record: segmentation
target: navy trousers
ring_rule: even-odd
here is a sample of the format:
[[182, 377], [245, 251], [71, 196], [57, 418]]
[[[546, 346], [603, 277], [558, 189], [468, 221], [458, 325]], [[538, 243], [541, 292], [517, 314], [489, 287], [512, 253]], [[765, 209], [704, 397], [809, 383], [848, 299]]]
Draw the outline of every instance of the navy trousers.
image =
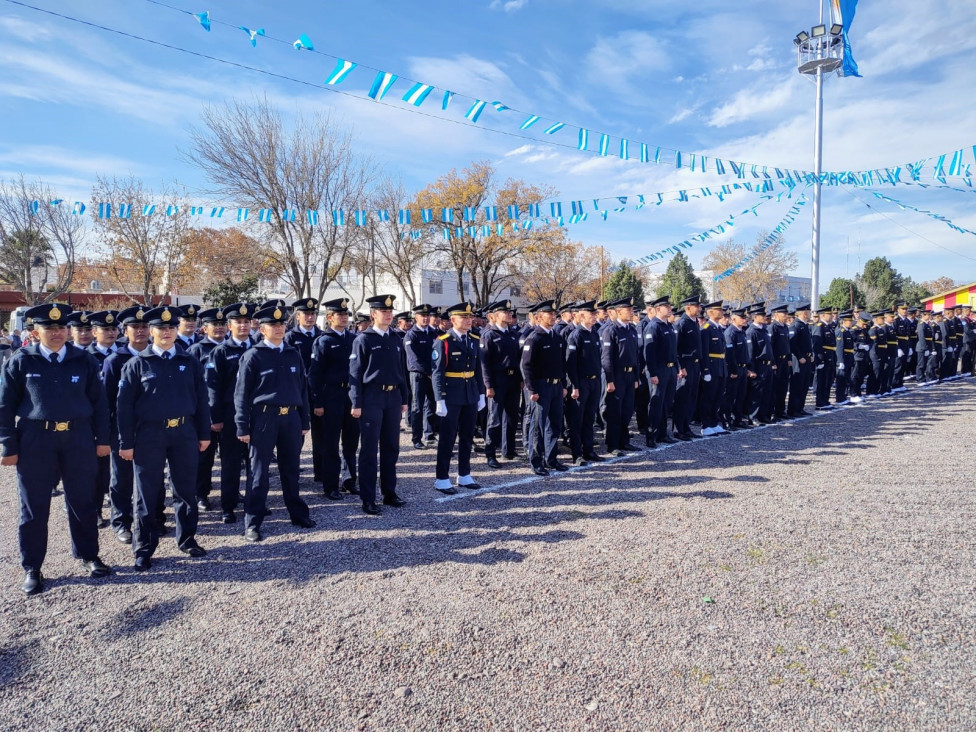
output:
[[94, 499], [97, 468], [94, 437], [89, 424], [83, 421], [74, 422], [67, 432], [55, 432], [45, 429], [44, 422], [22, 419], [18, 422], [19, 450], [17, 469], [20, 509], [19, 540], [23, 568], [40, 570], [46, 555], [48, 539], [48, 525], [52, 492], [60, 481], [63, 485], [73, 557], [80, 559], [92, 559], [98, 556], [97, 508]]
[[234, 421], [230, 418], [218, 435], [221, 468], [220, 473], [220, 499], [222, 512], [232, 512], [237, 508], [240, 498], [241, 467], [246, 467], [246, 473], [249, 483], [251, 472], [250, 462], [248, 456], [249, 448], [237, 438]]
[[219, 442], [219, 433], [211, 432], [210, 437], [211, 442], [207, 449], [199, 455], [196, 486], [197, 498], [208, 497], [212, 491], [213, 477], [213, 470]]
[[399, 457], [399, 428], [402, 412], [402, 403], [400, 390], [375, 394], [367, 392], [365, 401], [370, 402], [362, 408], [360, 420], [361, 445], [359, 455], [359, 493], [363, 503], [376, 503], [377, 476], [379, 472], [379, 486], [384, 497], [391, 496], [395, 493], [397, 485], [396, 465]]
[[542, 384], [538, 390], [539, 399], [534, 403], [529, 429], [528, 453], [530, 462], [533, 468], [539, 468], [556, 462], [563, 419], [563, 385], [559, 384]]
[[437, 480], [448, 479], [451, 459], [456, 440], [458, 449], [458, 476], [470, 476], [470, 459], [477, 416], [477, 404], [462, 405], [447, 403], [448, 414], [440, 418], [436, 463], [436, 476]]
[[412, 400], [411, 412], [413, 419], [411, 424], [412, 430], [412, 441], [417, 442], [423, 439], [429, 439], [437, 430], [437, 417], [435, 413], [436, 402], [434, 398], [433, 387], [431, 378], [423, 374], [415, 372], [410, 372], [409, 377]]
[[516, 452], [516, 435], [521, 389], [521, 384], [517, 378], [513, 377], [510, 381], [495, 379], [495, 397], [488, 400], [488, 424], [486, 434], [485, 451], [486, 457], [497, 457], [499, 446], [503, 455], [507, 457], [513, 457]]
[[676, 388], [674, 397], [673, 418], [674, 430], [679, 433], [686, 434], [692, 431], [690, 423], [693, 418], [698, 398], [699, 384], [701, 373], [700, 363], [692, 363], [686, 366], [686, 378], [680, 388]]
[[321, 478], [324, 493], [339, 489], [343, 463], [345, 463], [353, 481], [357, 479], [356, 454], [360, 438], [360, 421], [351, 416], [351, 405], [347, 389], [343, 389], [324, 403], [325, 412], [322, 419], [323, 428], [321, 440], [321, 453], [322, 457]]
[[133, 505], [134, 471], [132, 462], [119, 457], [117, 449], [113, 447], [111, 457], [112, 474], [109, 491], [111, 506], [111, 527], [113, 531], [117, 532], [123, 529], [131, 530], [133, 523]]
[[267, 498], [270, 487], [270, 471], [272, 455], [277, 451], [277, 466], [285, 505], [291, 520], [303, 520], [309, 517], [308, 506], [299, 495], [300, 459], [303, 442], [301, 417], [294, 407], [286, 415], [280, 415], [278, 407], [256, 405], [253, 412], [249, 448], [251, 475], [246, 487], [244, 502], [245, 517], [244, 521], [245, 529], [260, 527], [266, 514]]
[[181, 426], [166, 428], [161, 422], [137, 424], [134, 446], [135, 514], [132, 548], [135, 555], [151, 557], [158, 545], [160, 539], [158, 517], [162, 511], [165, 495], [164, 470], [168, 464], [173, 493], [173, 505], [176, 521], [177, 544], [181, 547], [195, 537], [198, 520], [198, 511], [196, 503], [196, 482], [199, 457], [198, 438], [191, 419], [186, 419]]
[[594, 455], [594, 423], [600, 395], [600, 385], [599, 376], [589, 379], [583, 379], [579, 386], [579, 397], [575, 400], [569, 399], [573, 406], [568, 415], [571, 456], [575, 459], [584, 455]]
[[676, 389], [677, 373], [676, 368], [667, 368], [652, 374], [658, 377], [658, 384], [651, 383], [651, 395], [649, 411], [649, 435], [658, 441], [662, 441], [668, 436], [667, 419], [674, 403]]
[[637, 379], [636, 371], [622, 373], [620, 378], [614, 382], [614, 392], [605, 394], [605, 439], [607, 450], [613, 452], [629, 441], [629, 425], [634, 412], [635, 400], [635, 383]]

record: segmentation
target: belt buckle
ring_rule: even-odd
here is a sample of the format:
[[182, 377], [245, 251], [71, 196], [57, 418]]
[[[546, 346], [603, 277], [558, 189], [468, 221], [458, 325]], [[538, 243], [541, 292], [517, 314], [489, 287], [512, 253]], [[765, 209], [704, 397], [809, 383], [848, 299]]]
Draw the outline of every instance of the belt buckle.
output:
[[278, 412], [280, 417], [289, 414], [290, 408], [289, 406], [280, 406]]
[[174, 428], [179, 426], [180, 422], [180, 418], [167, 419], [167, 428]]
[[55, 424], [54, 431], [58, 432], [62, 432], [70, 430], [70, 422], [64, 421], [66, 422], [56, 422]]

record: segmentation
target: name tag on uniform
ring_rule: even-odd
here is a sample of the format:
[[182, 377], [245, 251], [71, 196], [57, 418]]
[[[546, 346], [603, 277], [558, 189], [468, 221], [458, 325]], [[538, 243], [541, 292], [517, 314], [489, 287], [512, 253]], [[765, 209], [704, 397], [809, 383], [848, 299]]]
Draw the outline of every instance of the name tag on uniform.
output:
[[340, 343], [338, 344], [333, 344], [329, 347], [334, 348], [341, 347], [342, 344]]
[[377, 350], [382, 348], [382, 345], [377, 345], [379, 346], [375, 346], [371, 347], [371, 350]]
[[274, 372], [274, 369], [269, 369], [260, 372], [259, 375], [261, 375], [261, 376], [270, 374]]

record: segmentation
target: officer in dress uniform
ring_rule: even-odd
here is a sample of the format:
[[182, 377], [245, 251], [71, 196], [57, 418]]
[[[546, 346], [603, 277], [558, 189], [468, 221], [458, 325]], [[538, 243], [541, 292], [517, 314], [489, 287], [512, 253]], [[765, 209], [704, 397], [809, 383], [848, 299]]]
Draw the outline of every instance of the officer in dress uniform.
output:
[[771, 309], [772, 321], [767, 327], [770, 336], [773, 358], [772, 370], [773, 374], [772, 384], [773, 416], [771, 422], [786, 418], [786, 402], [792, 368], [789, 328], [786, 324], [788, 305], [781, 305]]
[[[307, 378], [311, 364], [313, 345], [323, 332], [316, 323], [319, 310], [319, 301], [314, 298], [303, 298], [292, 303], [294, 327], [287, 331], [284, 338], [286, 344], [298, 350], [304, 365]], [[323, 456], [322, 452], [324, 435], [324, 418], [312, 414], [310, 419], [311, 429], [313, 480], [318, 483], [323, 483], [322, 464]]]
[[63, 487], [73, 554], [92, 578], [103, 577], [112, 571], [99, 557], [95, 484], [98, 458], [110, 454], [108, 406], [95, 358], [81, 349], [67, 346], [66, 306], [47, 304], [27, 309], [25, 316], [32, 319], [40, 343], [20, 348], [4, 363], [0, 380], [0, 465], [16, 467], [21, 512], [18, 536], [24, 577], [22, 590], [30, 596], [45, 589], [41, 568], [47, 551], [48, 525], [52, 493], [60, 481]]
[[961, 319], [963, 330], [963, 339], [961, 355], [961, 369], [963, 374], [973, 375], [974, 369], [974, 354], [976, 354], [976, 323], [972, 316], [972, 307], [969, 305], [962, 305], [963, 313]]
[[458, 475], [457, 486], [474, 490], [481, 487], [470, 475], [470, 460], [478, 412], [485, 406], [484, 384], [481, 377], [480, 354], [480, 337], [469, 332], [473, 317], [472, 303], [463, 302], [446, 309], [445, 313], [451, 320], [452, 328], [434, 342], [432, 354], [433, 373], [432, 378], [437, 414], [440, 419], [434, 489], [449, 495], [457, 493], [449, 478], [450, 463], [455, 444], [458, 448]]
[[413, 308], [415, 323], [403, 340], [407, 370], [409, 374], [409, 394], [413, 396], [410, 411], [413, 415], [412, 430], [412, 441], [415, 449], [425, 449], [427, 442], [434, 440], [437, 430], [437, 417], [434, 411], [435, 403], [431, 378], [432, 372], [431, 357], [434, 339], [439, 335], [436, 328], [429, 324], [433, 316], [434, 310], [429, 304], [422, 304]]
[[[116, 321], [122, 324], [127, 343], [104, 360], [101, 375], [105, 387], [110, 416], [111, 434], [111, 462], [112, 474], [109, 490], [112, 529], [119, 541], [126, 544], [132, 543], [134, 473], [132, 462], [121, 458], [119, 454], [119, 433], [117, 417], [117, 401], [122, 369], [128, 361], [149, 346], [149, 327], [145, 317], [146, 310], [141, 306], [133, 306], [120, 312]], [[157, 516], [161, 531], [165, 533], [165, 519], [162, 505]]]
[[317, 523], [309, 517], [309, 508], [299, 495], [300, 463], [302, 444], [309, 429], [310, 416], [307, 383], [304, 363], [298, 350], [284, 342], [288, 311], [280, 307], [269, 307], [254, 314], [261, 328], [262, 341], [241, 356], [234, 394], [235, 422], [238, 439], [249, 446], [251, 474], [246, 486], [244, 504], [244, 538], [250, 542], [262, 541], [261, 525], [266, 514], [272, 455], [276, 454], [283, 499], [292, 524], [302, 528], [313, 528]]
[[605, 423], [605, 440], [607, 451], [614, 454], [640, 450], [630, 443], [629, 426], [635, 407], [635, 393], [638, 383], [639, 354], [640, 342], [639, 336], [631, 322], [634, 299], [628, 296], [609, 303], [607, 307], [614, 319], [608, 320], [600, 330], [601, 346], [601, 365], [606, 383], [604, 419]]
[[569, 391], [568, 407], [569, 443], [574, 465], [585, 465], [589, 462], [603, 462], [603, 458], [596, 454], [594, 436], [594, 426], [601, 390], [600, 375], [602, 371], [602, 343], [595, 329], [596, 317], [595, 301], [578, 302], [579, 323], [569, 331], [566, 340], [566, 369]]
[[396, 465], [399, 455], [399, 423], [407, 407], [406, 376], [403, 371], [400, 339], [389, 333], [393, 312], [394, 295], [376, 295], [368, 299], [373, 326], [356, 337], [350, 357], [350, 395], [352, 416], [360, 420], [361, 442], [359, 457], [359, 491], [364, 513], [378, 516], [381, 512], [376, 503], [377, 475], [377, 453], [379, 453], [379, 482], [385, 505], [397, 508], [406, 504], [396, 492], [397, 482]]
[[763, 424], [768, 424], [772, 421], [773, 403], [773, 368], [774, 362], [770, 335], [767, 329], [767, 318], [764, 301], [752, 305], [748, 310], [753, 319], [746, 332], [746, 341], [749, 353], [749, 360], [753, 365], [755, 377], [749, 380], [749, 388], [747, 414], [750, 420], [756, 420]]
[[792, 363], [789, 384], [789, 397], [787, 407], [787, 417], [811, 416], [804, 408], [811, 381], [811, 377], [814, 366], [814, 348], [809, 323], [811, 305], [807, 303], [796, 306], [794, 322], [788, 327], [789, 343]]
[[[117, 311], [105, 310], [91, 313], [88, 317], [93, 333], [94, 339], [86, 350], [95, 358], [98, 365], [100, 378], [105, 360], [116, 351], [115, 343], [119, 333], [118, 328]], [[104, 455], [97, 458], [98, 468], [95, 499], [98, 512], [98, 527], [103, 528], [109, 525], [109, 521], [104, 518], [102, 508], [109, 491], [111, 480], [111, 455]]]
[[700, 296], [696, 294], [680, 302], [684, 312], [675, 325], [675, 331], [679, 369], [686, 373], [676, 387], [673, 410], [673, 427], [676, 439], [684, 441], [699, 438], [692, 430], [691, 425], [698, 399], [699, 386], [702, 373], [702, 353], [701, 330], [697, 320], [700, 310]]
[[573, 315], [577, 305], [576, 301], [561, 305], [558, 309], [559, 319], [553, 327], [553, 331], [565, 340], [565, 332], [574, 325], [573, 319]]
[[720, 418], [719, 414], [728, 378], [730, 364], [723, 329], [719, 322], [723, 313], [723, 301], [717, 301], [705, 305], [704, 309], [708, 317], [700, 329], [702, 362], [702, 381], [699, 399], [702, 435], [706, 437], [724, 433], [726, 429], [720, 425]]
[[[197, 314], [202, 325], [203, 337], [188, 348], [187, 353], [198, 361], [206, 369], [211, 353], [224, 340], [226, 332], [226, 321], [221, 308], [199, 310]], [[213, 469], [219, 443], [219, 433], [211, 429], [210, 442], [206, 450], [201, 453], [198, 465], [196, 486], [198, 511], [211, 511], [209, 496], [212, 491]]]
[[836, 351], [837, 355], [835, 405], [839, 406], [849, 404], [851, 389], [850, 385], [854, 375], [855, 339], [852, 327], [853, 323], [853, 310], [848, 310], [838, 313], [839, 326], [835, 329]]
[[[677, 337], [671, 321], [672, 309], [669, 298], [665, 296], [652, 303], [656, 315], [648, 322], [644, 339], [644, 356], [651, 393], [647, 443], [649, 447], [656, 447], [657, 443], [672, 444], [678, 441], [669, 434], [667, 421], [673, 406], [678, 378], [687, 379], [687, 372], [679, 367]], [[692, 439], [685, 436], [678, 436], [683, 440]]]
[[201, 339], [197, 332], [200, 306], [195, 304], [188, 304], [178, 307], [180, 313], [177, 336], [175, 343], [176, 347], [182, 350], [187, 350]]
[[328, 321], [328, 326], [314, 344], [309, 375], [309, 384], [313, 413], [323, 420], [322, 468], [323, 490], [329, 500], [341, 500], [340, 481], [344, 465], [350, 476], [342, 483], [342, 489], [355, 494], [357, 471], [356, 459], [360, 436], [359, 420], [354, 419], [351, 414], [352, 406], [349, 395], [350, 358], [356, 335], [348, 327], [349, 316], [348, 299], [340, 298], [324, 303]]
[[955, 356], [956, 338], [956, 327], [952, 309], [947, 308], [944, 312], [937, 313], [937, 321], [941, 334], [942, 352], [939, 372], [940, 380], [954, 376], [957, 368]]
[[814, 353], [815, 383], [815, 408], [819, 411], [825, 411], [833, 408], [830, 402], [830, 390], [835, 378], [838, 360], [836, 332], [832, 322], [832, 308], [822, 308], [817, 311], [818, 322], [811, 326], [811, 341]]
[[240, 476], [244, 466], [249, 483], [251, 471], [247, 445], [238, 440], [236, 428], [236, 412], [234, 397], [241, 356], [254, 345], [250, 339], [251, 317], [256, 312], [254, 304], [241, 302], [225, 306], [221, 311], [230, 334], [211, 351], [205, 370], [212, 424], [211, 429], [218, 437], [221, 464], [220, 483], [220, 498], [223, 524], [234, 524], [237, 519], [235, 511], [240, 501]]
[[894, 321], [895, 315], [893, 310], [888, 309], [884, 311], [884, 328], [887, 338], [886, 360], [882, 382], [882, 393], [887, 394], [892, 392], [895, 367], [900, 359], [898, 355], [899, 347], [899, 343], [894, 325]]
[[896, 391], [904, 390], [904, 379], [909, 372], [911, 356], [914, 352], [913, 342], [915, 338], [915, 332], [914, 327], [908, 317], [908, 302], [899, 302], [896, 306], [896, 314], [892, 324], [896, 335], [897, 347], [894, 352], [896, 356], [892, 378], [892, 388]]
[[516, 435], [521, 394], [521, 387], [519, 331], [514, 325], [514, 313], [511, 300], [500, 300], [488, 306], [487, 313], [491, 324], [483, 330], [480, 342], [481, 353], [480, 364], [488, 402], [489, 415], [486, 433], [485, 450], [487, 465], [495, 470], [502, 467], [498, 460], [499, 449], [508, 461], [516, 458]]
[[854, 339], [854, 367], [850, 383], [852, 396], [850, 398], [851, 402], [858, 403], [863, 400], [862, 393], [867, 378], [872, 371], [872, 352], [874, 343], [870, 334], [870, 327], [873, 320], [869, 312], [859, 312], [856, 325], [852, 332]]
[[157, 518], [165, 496], [164, 469], [168, 465], [172, 485], [178, 548], [193, 558], [206, 554], [195, 538], [198, 520], [196, 493], [196, 479], [199, 456], [209, 445], [211, 423], [203, 370], [198, 361], [175, 346], [179, 310], [168, 305], [145, 312], [145, 320], [149, 322], [153, 345], [132, 358], [123, 366], [118, 387], [117, 413], [120, 437], [120, 458], [133, 461], [135, 475], [136, 513], [132, 543], [136, 571], [148, 571], [151, 566], [151, 558], [157, 548], [160, 534]]
[[563, 402], [567, 391], [564, 386], [565, 376], [565, 343], [553, 330], [556, 318], [556, 309], [552, 300], [539, 302], [533, 309], [536, 325], [525, 341], [520, 363], [529, 415], [529, 424], [527, 446], [530, 462], [534, 473], [541, 476], [549, 475], [550, 470], [564, 471], [569, 468], [559, 461], [557, 456], [563, 417]]
[[868, 331], [871, 347], [868, 352], [870, 363], [870, 368], [868, 374], [866, 391], [869, 396], [879, 396], [883, 389], [883, 379], [887, 361], [887, 332], [885, 328], [883, 311], [877, 311], [871, 314], [873, 324], [869, 326]]
[[750, 381], [756, 378], [756, 372], [751, 361], [750, 351], [746, 336], [747, 310], [737, 309], [729, 312], [729, 324], [725, 328], [723, 333], [727, 355], [728, 379], [726, 385], [726, 396], [723, 402], [723, 426], [728, 430], [749, 429], [754, 426], [747, 412], [747, 399]]

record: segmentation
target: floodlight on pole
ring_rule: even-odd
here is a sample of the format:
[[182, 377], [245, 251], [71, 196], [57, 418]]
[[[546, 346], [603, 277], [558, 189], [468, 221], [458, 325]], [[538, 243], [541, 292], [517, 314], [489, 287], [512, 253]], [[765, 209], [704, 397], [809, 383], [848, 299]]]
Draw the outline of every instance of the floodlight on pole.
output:
[[827, 36], [827, 27], [824, 23], [823, 0], [818, 0], [819, 10], [819, 24], [813, 27], [809, 35], [804, 31], [799, 32], [794, 40], [798, 56], [798, 72], [816, 82], [814, 170], [815, 176], [812, 213], [813, 217], [811, 257], [811, 306], [815, 311], [819, 306], [819, 268], [820, 262], [822, 170], [823, 82], [825, 74], [835, 72], [843, 66], [843, 44], [834, 43], [834, 29], [840, 26], [840, 32], [844, 31], [842, 25], [835, 23], [830, 28], [832, 36]]

